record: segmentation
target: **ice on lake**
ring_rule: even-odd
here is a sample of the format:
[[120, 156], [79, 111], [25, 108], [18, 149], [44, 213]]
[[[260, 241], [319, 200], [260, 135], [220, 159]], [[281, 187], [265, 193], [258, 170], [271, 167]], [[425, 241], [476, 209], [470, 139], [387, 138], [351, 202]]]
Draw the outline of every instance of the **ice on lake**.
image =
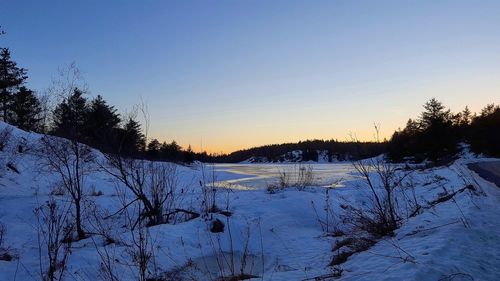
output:
[[228, 186], [235, 189], [264, 189], [271, 185], [279, 182], [280, 174], [285, 173], [291, 176], [293, 182], [293, 177], [297, 177], [302, 169], [312, 169], [314, 181], [314, 185], [321, 186], [328, 186], [340, 180], [350, 179], [354, 177], [354, 169], [352, 163], [343, 163], [299, 164], [295, 163], [291, 164], [214, 164], [213, 168], [215, 169], [217, 176], [217, 185], [224, 186]]

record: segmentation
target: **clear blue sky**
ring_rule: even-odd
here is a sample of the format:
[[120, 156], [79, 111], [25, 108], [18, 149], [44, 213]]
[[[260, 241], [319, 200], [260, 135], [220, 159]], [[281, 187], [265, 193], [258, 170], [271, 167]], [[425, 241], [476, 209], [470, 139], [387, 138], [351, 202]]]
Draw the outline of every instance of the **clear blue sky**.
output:
[[152, 122], [149, 136], [169, 141], [175, 139], [183, 146], [190, 144], [199, 151], [201, 145], [210, 151], [229, 151], [250, 146], [312, 138], [334, 138], [345, 140], [351, 132], [362, 139], [372, 139], [374, 122], [381, 124], [383, 136], [388, 137], [409, 118], [418, 115], [424, 102], [432, 97], [436, 97], [454, 110], [460, 110], [467, 104], [476, 112], [485, 104], [500, 102], [500, 1], [275, 1], [271, 0], [195, 1], [80, 1], [0, 0], [0, 24], [8, 34], [0, 38], [0, 45], [11, 48], [13, 57], [21, 66], [29, 69], [29, 86], [40, 91], [48, 87], [59, 66], [75, 61], [84, 74], [92, 95], [100, 94], [124, 112], [142, 99], [148, 104]]

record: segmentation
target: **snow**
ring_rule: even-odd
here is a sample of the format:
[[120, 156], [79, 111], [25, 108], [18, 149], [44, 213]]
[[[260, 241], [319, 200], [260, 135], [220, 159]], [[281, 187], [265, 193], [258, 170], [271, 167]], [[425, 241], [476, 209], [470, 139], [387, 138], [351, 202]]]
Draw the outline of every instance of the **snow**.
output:
[[[408, 280], [498, 280], [500, 275], [500, 246], [499, 242], [500, 234], [498, 205], [500, 197], [500, 193], [498, 188], [478, 177], [473, 173], [465, 169], [464, 162], [458, 161], [448, 169], [444, 168], [432, 172], [453, 180], [446, 185], [450, 188], [461, 181], [454, 172], [461, 170], [472, 181], [478, 181], [478, 185], [486, 195], [472, 196], [466, 193], [459, 194], [455, 199], [456, 203], [450, 201], [440, 204], [408, 221], [399, 229], [394, 237], [381, 241], [368, 251], [352, 257], [344, 266], [350, 271], [345, 275], [345, 280], [401, 280], [402, 275]], [[403, 261], [400, 256], [405, 257], [411, 256], [411, 261]], [[405, 250], [408, 254], [403, 253], [398, 247]]]
[[[273, 165], [259, 164], [206, 166], [198, 163], [190, 167], [178, 166], [179, 206], [199, 211], [202, 198], [200, 183], [215, 171], [215, 178], [207, 180], [219, 186], [217, 205], [221, 209], [230, 211], [232, 215], [228, 217], [220, 213], [211, 214], [209, 218], [200, 217], [189, 221], [154, 226], [147, 229], [154, 247], [156, 268], [158, 273], [170, 272], [171, 280], [215, 280], [225, 271], [227, 276], [232, 260], [237, 274], [245, 256], [247, 264], [244, 271], [260, 277], [252, 280], [301, 280], [329, 274], [333, 269], [328, 266], [334, 254], [332, 247], [340, 237], [327, 236], [318, 220], [325, 220], [326, 189], [327, 181], [343, 180], [332, 189], [328, 189], [330, 220], [341, 229], [347, 228], [341, 217], [343, 213], [342, 204], [368, 204], [370, 193], [362, 187], [364, 183], [344, 164], [337, 164], [342, 174], [329, 177], [330, 168], [318, 173], [321, 184], [300, 190], [290, 188], [270, 195], [265, 186], [274, 180], [271, 172]], [[415, 171], [410, 174], [415, 186], [415, 195], [419, 203], [426, 206], [445, 192], [449, 194], [464, 188], [468, 183], [476, 187], [474, 192], [468, 189], [458, 193], [452, 199], [424, 209], [420, 214], [406, 219], [392, 237], [382, 237], [368, 250], [355, 254], [340, 266], [342, 273], [341, 280], [500, 280], [500, 189], [468, 169], [467, 164], [475, 162], [498, 161], [465, 153], [450, 166]], [[20, 142], [34, 144], [42, 135], [22, 131], [0, 122], [0, 131], [13, 130], [9, 143], [0, 153], [0, 220], [7, 228], [3, 243], [19, 258], [9, 262], [0, 260], [0, 280], [40, 280], [36, 220], [33, 210], [48, 200], [51, 191], [59, 179], [56, 174], [45, 172], [40, 168], [40, 156], [29, 152], [19, 152], [17, 146]], [[130, 231], [120, 227], [121, 217], [108, 220], [113, 225], [112, 234], [124, 242], [104, 246], [99, 237], [93, 237], [73, 243], [68, 263], [67, 280], [99, 280], [100, 257], [97, 252], [105, 249], [119, 261], [115, 264], [120, 280], [136, 280], [136, 268], [124, 264], [130, 262], [126, 245], [131, 243]], [[113, 213], [121, 207], [116, 190], [122, 187], [106, 173], [97, 170], [88, 177], [86, 185], [102, 192], [103, 196], [91, 197], [103, 212]], [[217, 218], [225, 224], [225, 232], [218, 234], [210, 232], [211, 223]], [[224, 182], [231, 186], [248, 188], [232, 189], [221, 187]], [[19, 174], [6, 167], [8, 163], [14, 164]], [[328, 164], [319, 164], [313, 169], [321, 169]], [[59, 196], [59, 202], [67, 201], [67, 197]], [[99, 159], [105, 159], [99, 152], [94, 151]]]

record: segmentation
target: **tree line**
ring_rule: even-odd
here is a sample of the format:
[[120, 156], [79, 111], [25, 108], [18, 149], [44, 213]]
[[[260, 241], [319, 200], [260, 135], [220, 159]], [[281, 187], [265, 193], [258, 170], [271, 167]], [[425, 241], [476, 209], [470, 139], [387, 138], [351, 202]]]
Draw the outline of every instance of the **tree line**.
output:
[[481, 153], [490, 156], [500, 156], [500, 105], [489, 104], [483, 108], [479, 114], [471, 112], [467, 106], [461, 112], [455, 113], [445, 107], [442, 102], [433, 98], [424, 104], [424, 110], [417, 119], [409, 119], [404, 128], [396, 131], [389, 142], [387, 154], [390, 160], [398, 162], [408, 160], [416, 162], [421, 162], [427, 160], [434, 162], [447, 162], [455, 158], [456, 154], [460, 151], [460, 144], [469, 145], [472, 152], [479, 154]]
[[386, 142], [360, 142], [355, 140], [343, 142], [331, 139], [333, 140], [312, 140], [300, 141], [296, 143], [290, 143], [267, 145], [238, 151], [222, 156], [218, 159], [227, 162], [239, 162], [247, 160], [252, 157], [264, 158], [264, 160], [272, 162], [282, 162], [286, 160], [286, 155], [292, 151], [300, 151], [302, 155], [302, 161], [318, 161], [319, 153], [324, 152], [329, 162], [337, 160], [341, 161], [354, 160], [375, 156], [385, 152], [387, 144]]

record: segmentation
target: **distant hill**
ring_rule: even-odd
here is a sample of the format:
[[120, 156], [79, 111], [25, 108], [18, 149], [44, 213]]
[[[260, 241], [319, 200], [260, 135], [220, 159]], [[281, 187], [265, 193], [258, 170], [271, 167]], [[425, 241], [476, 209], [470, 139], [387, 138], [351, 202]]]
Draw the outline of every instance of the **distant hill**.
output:
[[317, 162], [324, 163], [354, 160], [376, 156], [386, 151], [387, 146], [386, 142], [379, 143], [375, 142], [341, 142], [334, 140], [309, 140], [296, 143], [290, 143], [267, 145], [238, 151], [219, 157], [217, 162], [240, 163], [238, 162], [253, 163], [271, 163], [308, 162]]

